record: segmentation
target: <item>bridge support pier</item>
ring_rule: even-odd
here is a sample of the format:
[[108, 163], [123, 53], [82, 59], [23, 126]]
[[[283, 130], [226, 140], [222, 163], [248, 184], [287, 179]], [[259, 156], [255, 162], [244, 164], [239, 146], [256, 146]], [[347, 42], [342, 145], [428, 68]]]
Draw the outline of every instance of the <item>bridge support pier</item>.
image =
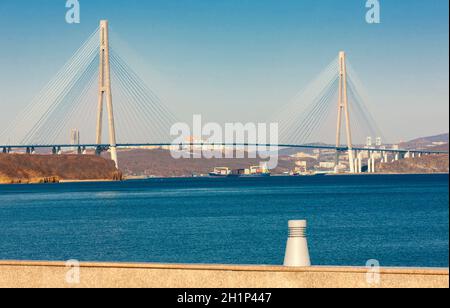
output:
[[362, 173], [362, 156], [360, 152], [357, 159], [358, 163], [358, 173]]
[[373, 152], [369, 152], [368, 165], [368, 173], [375, 173], [376, 171], [376, 160], [373, 154]]
[[362, 172], [362, 160], [359, 158], [355, 158], [355, 164], [354, 162], [355, 172], [357, 174], [361, 174]]
[[386, 152], [384, 152], [383, 157], [383, 161], [384, 163], [388, 163], [389, 161], [388, 153]]
[[111, 160], [115, 162], [115, 165], [117, 169], [119, 168], [117, 152], [117, 147], [115, 146], [111, 146], [110, 149]]
[[376, 160], [375, 158], [371, 158], [371, 164], [370, 162], [371, 168], [371, 173], [376, 173]]
[[355, 151], [354, 166], [355, 173], [354, 171], [354, 173], [358, 174], [362, 172], [362, 165], [361, 154], [357, 151]]
[[[355, 165], [353, 149], [351, 126], [350, 115], [350, 110], [348, 102], [347, 80], [347, 76], [346, 55], [344, 51], [339, 52], [339, 80], [338, 103], [338, 117], [337, 121], [336, 142], [336, 148], [340, 147], [341, 145], [342, 116], [344, 116], [345, 120], [346, 134], [346, 139], [348, 151], [349, 173], [355, 173]], [[336, 167], [339, 163], [339, 151], [337, 151], [336, 156]]]
[[353, 150], [349, 150], [348, 154], [349, 156], [349, 162], [350, 166], [349, 164], [350, 173], [356, 173], [355, 160], [354, 156], [355, 158], [354, 152]]
[[108, 22], [109, 21], [103, 20], [100, 23], [100, 51], [99, 78], [98, 101], [97, 126], [96, 135], [97, 143], [98, 145], [102, 144], [103, 111], [103, 103], [106, 98], [106, 104], [108, 115], [109, 141], [111, 158], [115, 163], [117, 169], [118, 167], [118, 162], [116, 142], [116, 137], [113, 108], [111, 86], [110, 59], [109, 37]]

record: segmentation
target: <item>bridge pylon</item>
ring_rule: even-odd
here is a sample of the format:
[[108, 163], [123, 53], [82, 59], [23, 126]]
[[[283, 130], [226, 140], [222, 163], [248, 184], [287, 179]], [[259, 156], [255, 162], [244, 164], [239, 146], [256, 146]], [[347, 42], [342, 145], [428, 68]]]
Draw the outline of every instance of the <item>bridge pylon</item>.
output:
[[109, 141], [111, 157], [118, 169], [117, 146], [112, 99], [111, 84], [110, 62], [109, 39], [109, 29], [107, 20], [102, 20], [100, 23], [100, 32], [99, 30], [100, 38], [99, 76], [98, 99], [97, 128], [96, 129], [96, 142], [98, 145], [102, 144], [103, 113], [103, 105], [105, 98], [107, 107], [108, 117]]
[[[346, 138], [348, 150], [348, 155], [350, 171], [351, 173], [355, 173], [354, 155], [353, 151], [352, 136], [349, 106], [348, 102], [347, 79], [346, 55], [344, 51], [342, 51], [339, 54], [339, 86], [338, 109], [337, 129], [336, 134], [336, 148], [342, 147], [341, 146], [342, 120], [342, 116], [346, 117], [345, 118], [346, 134]], [[339, 163], [339, 149], [336, 152], [336, 160], [335, 162], [337, 171]]]

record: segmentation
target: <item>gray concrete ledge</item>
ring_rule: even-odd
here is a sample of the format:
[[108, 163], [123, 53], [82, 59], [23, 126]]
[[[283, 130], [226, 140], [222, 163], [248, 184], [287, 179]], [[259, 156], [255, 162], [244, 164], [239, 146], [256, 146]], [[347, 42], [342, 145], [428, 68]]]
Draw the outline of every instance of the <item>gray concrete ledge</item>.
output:
[[368, 279], [375, 277], [367, 272], [367, 268], [345, 267], [327, 267], [289, 268], [278, 266], [245, 266], [211, 265], [144, 264], [122, 263], [81, 263], [79, 269], [80, 278], [79, 283], [73, 284], [67, 282], [67, 276], [74, 273], [74, 270], [66, 266], [65, 262], [50, 262], [0, 261], [0, 288], [113, 288], [117, 287], [144, 288], [265, 288], [364, 288], [370, 287], [393, 288], [449, 288], [449, 269], [382, 268], [379, 272], [379, 284], [369, 284]]

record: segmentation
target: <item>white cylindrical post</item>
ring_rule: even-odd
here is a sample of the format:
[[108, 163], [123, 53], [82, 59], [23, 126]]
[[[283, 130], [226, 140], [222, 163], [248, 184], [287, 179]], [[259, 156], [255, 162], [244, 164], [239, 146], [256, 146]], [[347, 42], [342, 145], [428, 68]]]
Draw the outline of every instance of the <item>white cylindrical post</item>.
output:
[[306, 232], [307, 228], [307, 222], [304, 220], [297, 221], [289, 221], [289, 232], [284, 263], [284, 266], [291, 267], [307, 267], [311, 266]]

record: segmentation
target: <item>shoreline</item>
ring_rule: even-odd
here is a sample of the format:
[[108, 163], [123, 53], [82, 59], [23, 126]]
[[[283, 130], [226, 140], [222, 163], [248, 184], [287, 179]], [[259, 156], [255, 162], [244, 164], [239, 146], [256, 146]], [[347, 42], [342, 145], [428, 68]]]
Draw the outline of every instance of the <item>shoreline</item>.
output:
[[[8, 182], [0, 182], [0, 186], [21, 185], [38, 185], [51, 184], [55, 185], [60, 184], [87, 183], [111, 183], [118, 182], [141, 181], [155, 180], [176, 179], [225, 179], [228, 177], [224, 177], [198, 176], [175, 176], [173, 177], [134, 177], [128, 178], [124, 177], [122, 180], [104, 179], [75, 180], [42, 181], [22, 180], [15, 182], [14, 181]], [[265, 178], [313, 178], [327, 176], [337, 177], [341, 176], [344, 177], [354, 176], [352, 177], [377, 176], [404, 176], [413, 175], [422, 176], [445, 175], [449, 176], [450, 173], [386, 173], [364, 174], [336, 174], [330, 173], [322, 176], [314, 175], [294, 176], [279, 174], [273, 175], [269, 177], [262, 177]], [[251, 178], [255, 179], [260, 177], [236, 177], [235, 179], [240, 179]]]

